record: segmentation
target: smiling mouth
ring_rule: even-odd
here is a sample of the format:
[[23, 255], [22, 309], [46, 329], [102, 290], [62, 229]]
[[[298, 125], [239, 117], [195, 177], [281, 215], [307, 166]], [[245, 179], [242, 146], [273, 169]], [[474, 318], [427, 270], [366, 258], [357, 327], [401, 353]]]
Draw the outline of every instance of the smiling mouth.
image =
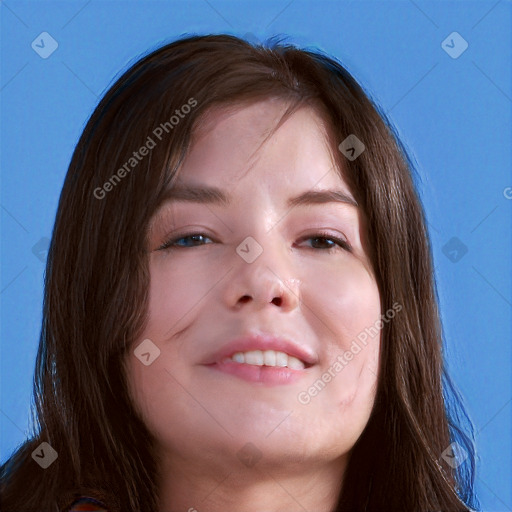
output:
[[263, 384], [288, 384], [303, 378], [311, 373], [308, 369], [318, 363], [318, 357], [312, 349], [295, 341], [285, 337], [259, 331], [249, 331], [223, 345], [216, 353], [206, 357], [202, 364], [204, 367], [235, 377], [248, 381]]
[[209, 368], [249, 382], [267, 385], [274, 385], [293, 384], [308, 374], [307, 369], [314, 366], [284, 352], [269, 350], [252, 350], [254, 351], [236, 352], [229, 357], [225, 357], [221, 360], [216, 362], [204, 365]]

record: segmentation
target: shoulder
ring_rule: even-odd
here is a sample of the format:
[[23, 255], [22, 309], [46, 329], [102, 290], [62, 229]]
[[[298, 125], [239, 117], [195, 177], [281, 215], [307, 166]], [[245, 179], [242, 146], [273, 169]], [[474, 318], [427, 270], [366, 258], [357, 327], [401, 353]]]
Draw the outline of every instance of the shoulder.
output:
[[73, 502], [69, 508], [67, 508], [65, 512], [108, 512], [106, 506], [101, 502], [93, 498], [82, 496]]

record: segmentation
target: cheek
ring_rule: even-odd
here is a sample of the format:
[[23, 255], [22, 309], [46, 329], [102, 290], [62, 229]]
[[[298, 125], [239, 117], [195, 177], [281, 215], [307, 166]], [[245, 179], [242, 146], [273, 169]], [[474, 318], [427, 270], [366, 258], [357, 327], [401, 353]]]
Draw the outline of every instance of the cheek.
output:
[[[128, 384], [131, 396], [138, 410], [146, 420], [155, 416], [155, 412], [158, 408], [158, 401], [160, 396], [165, 393], [168, 387], [170, 377], [165, 370], [165, 355], [162, 351], [159, 357], [154, 360], [149, 366], [145, 366], [134, 354], [134, 349], [141, 340], [134, 344], [133, 349], [127, 354], [125, 365]], [[157, 342], [156, 345], [162, 350], [162, 344]]]
[[[189, 365], [186, 363], [188, 355], [183, 351], [186, 346], [176, 334], [188, 325], [196, 310], [219, 277], [198, 272], [199, 265], [192, 262], [178, 261], [173, 265], [160, 256], [151, 263], [151, 275], [149, 287], [149, 318], [145, 331], [127, 356], [126, 366], [130, 392], [136, 407], [151, 431], [159, 438], [165, 438], [168, 434], [168, 426], [173, 424], [173, 429], [178, 429], [194, 412], [195, 404], [183, 389], [192, 389], [192, 384]], [[134, 354], [135, 347], [148, 337], [160, 350], [160, 354], [148, 367], [141, 363]], [[184, 363], [176, 366], [176, 361]]]
[[322, 363], [321, 373], [327, 383], [319, 395], [318, 406], [322, 408], [340, 413], [339, 419], [346, 427], [348, 422], [354, 427], [363, 427], [369, 416], [373, 404], [377, 382], [381, 330], [377, 327], [381, 318], [380, 295], [376, 281], [367, 271], [364, 265], [355, 258], [347, 259], [340, 264], [330, 268], [318, 269], [314, 278], [308, 277], [310, 284], [305, 299], [316, 306], [310, 308], [313, 313], [310, 320], [315, 326], [315, 330], [322, 334], [320, 338], [326, 340], [322, 352]]
[[188, 374], [178, 371], [172, 363], [176, 356], [163, 348], [160, 343], [161, 354], [151, 365], [145, 366], [131, 353], [126, 364], [127, 370], [127, 379], [131, 397], [135, 407], [141, 416], [148, 429], [154, 434], [157, 439], [166, 439], [170, 435], [169, 426], [173, 425], [173, 430], [179, 431], [182, 427], [182, 423], [187, 424], [187, 418], [194, 416], [193, 408], [195, 404], [184, 390], [183, 383], [186, 389], [190, 389], [191, 385]]
[[189, 315], [207, 294], [209, 289], [215, 284], [214, 275], [200, 270], [206, 266], [178, 260], [176, 264], [171, 264], [163, 257], [151, 264], [151, 275], [149, 291], [149, 319], [148, 330], [159, 339], [168, 339], [186, 325]]
[[319, 332], [325, 332], [327, 339], [335, 339], [339, 349], [347, 351], [351, 340], [366, 328], [374, 324], [380, 317], [381, 311], [379, 290], [374, 278], [368, 272], [363, 264], [354, 257], [346, 258], [334, 264], [307, 271], [303, 281], [306, 286], [303, 291], [303, 299], [317, 318], [316, 323]]

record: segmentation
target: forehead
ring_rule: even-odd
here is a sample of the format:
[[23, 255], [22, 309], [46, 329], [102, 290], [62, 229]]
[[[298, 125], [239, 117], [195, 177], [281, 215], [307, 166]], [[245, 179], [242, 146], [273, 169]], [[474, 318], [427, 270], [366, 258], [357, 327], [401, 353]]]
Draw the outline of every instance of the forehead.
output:
[[329, 139], [327, 125], [317, 110], [310, 106], [301, 106], [288, 117], [282, 118], [290, 104], [282, 99], [268, 99], [251, 104], [215, 107], [203, 114], [193, 133], [190, 149], [179, 174], [179, 181], [211, 184], [217, 186], [233, 186], [243, 179], [260, 188], [266, 184], [289, 186], [300, 181], [302, 187], [312, 187], [320, 182], [324, 186], [343, 183]]

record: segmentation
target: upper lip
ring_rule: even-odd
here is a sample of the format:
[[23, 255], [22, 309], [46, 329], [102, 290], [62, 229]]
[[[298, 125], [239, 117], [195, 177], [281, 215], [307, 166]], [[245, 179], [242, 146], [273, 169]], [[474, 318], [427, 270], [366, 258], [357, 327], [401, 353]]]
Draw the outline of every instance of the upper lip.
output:
[[266, 333], [250, 333], [236, 338], [226, 343], [203, 364], [211, 364], [220, 362], [238, 352], [244, 352], [258, 350], [264, 351], [269, 350], [280, 351], [297, 358], [302, 361], [308, 366], [316, 364], [318, 360], [314, 352], [307, 347], [303, 346], [288, 338]]

